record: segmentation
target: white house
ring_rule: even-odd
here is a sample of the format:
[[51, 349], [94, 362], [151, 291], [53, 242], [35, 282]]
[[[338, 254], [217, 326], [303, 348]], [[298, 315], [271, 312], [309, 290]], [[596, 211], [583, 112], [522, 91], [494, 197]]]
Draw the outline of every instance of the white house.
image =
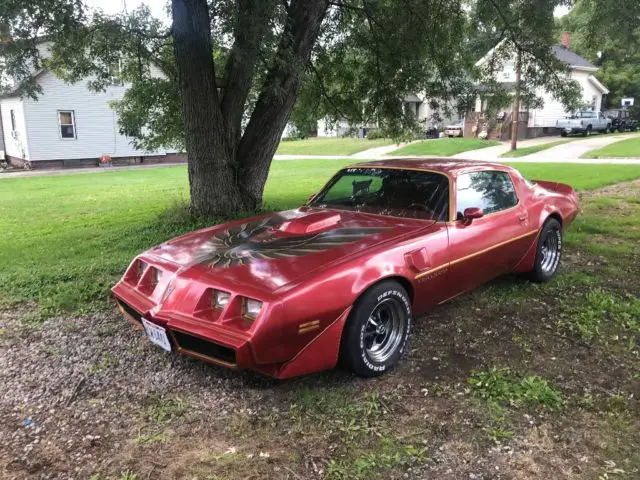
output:
[[[131, 144], [131, 139], [118, 133], [117, 113], [108, 105], [113, 101], [122, 99], [127, 87], [116, 81], [103, 92], [96, 93], [89, 90], [85, 80], [72, 84], [68, 84], [54, 76], [52, 72], [45, 69], [35, 73], [35, 77], [43, 92], [37, 100], [27, 98], [21, 99], [15, 92], [10, 91], [0, 98], [0, 134], [3, 138], [0, 142], [0, 150], [4, 150], [6, 159], [11, 165], [20, 166], [27, 162], [34, 168], [43, 168], [77, 166], [97, 166], [102, 155], [109, 155], [115, 164], [127, 164], [148, 162], [179, 161], [183, 158], [173, 152], [163, 151], [148, 152], [135, 149]], [[152, 65], [152, 74], [162, 76], [161, 70]]]
[[[406, 112], [410, 112], [414, 114], [417, 121], [424, 124], [424, 130], [434, 125], [446, 125], [459, 117], [447, 115], [443, 110], [434, 109], [425, 94], [410, 94], [404, 97], [403, 106]], [[317, 121], [317, 133], [318, 137], [339, 137], [344, 135], [350, 131], [357, 131], [363, 128], [368, 130], [378, 128], [378, 124], [374, 122], [366, 125], [351, 126], [345, 119], [340, 120], [334, 124], [330, 123], [325, 117]], [[453, 111], [455, 110], [455, 105], [449, 101], [448, 108]]]
[[[602, 103], [602, 96], [610, 92], [594, 75], [600, 69], [568, 48], [568, 36], [566, 45], [557, 45], [552, 47], [553, 51], [557, 58], [569, 66], [569, 78], [574, 80], [581, 86], [583, 103], [590, 106], [593, 110], [600, 110]], [[528, 114], [528, 126], [530, 131], [528, 136], [535, 136], [546, 133], [553, 133], [547, 130], [555, 128], [557, 120], [562, 118], [569, 114], [558, 100], [554, 99], [550, 93], [544, 90], [540, 90], [536, 93], [545, 101], [543, 107], [538, 109], [529, 109]], [[504, 84], [507, 89], [511, 89], [515, 84], [515, 54], [513, 58], [503, 62], [502, 68], [494, 73], [495, 79]], [[475, 64], [480, 67], [485, 65], [491, 60], [494, 53], [499, 44]], [[482, 104], [480, 100], [476, 103], [476, 112], [482, 111]]]

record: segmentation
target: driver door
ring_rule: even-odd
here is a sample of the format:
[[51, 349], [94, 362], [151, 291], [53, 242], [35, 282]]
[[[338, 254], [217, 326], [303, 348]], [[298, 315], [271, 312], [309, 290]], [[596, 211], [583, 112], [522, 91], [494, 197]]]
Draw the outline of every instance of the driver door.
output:
[[[525, 236], [530, 230], [528, 213], [519, 202], [514, 185], [509, 173], [495, 170], [487, 170], [459, 175], [456, 179], [455, 209], [456, 221], [449, 228], [450, 258], [449, 283], [456, 286], [456, 294], [470, 290], [500, 275], [510, 272], [521, 258], [530, 242]], [[469, 222], [462, 217], [466, 208], [481, 208], [484, 215]]]

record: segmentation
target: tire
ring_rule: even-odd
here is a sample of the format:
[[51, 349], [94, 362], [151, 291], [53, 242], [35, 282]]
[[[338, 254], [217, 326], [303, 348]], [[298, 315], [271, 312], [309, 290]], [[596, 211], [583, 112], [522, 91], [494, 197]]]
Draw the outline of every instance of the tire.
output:
[[549, 218], [543, 225], [538, 240], [538, 244], [536, 248], [536, 254], [534, 267], [530, 273], [530, 277], [532, 281], [541, 283], [550, 281], [556, 274], [561, 259], [563, 239], [563, 231], [560, 222], [554, 218]]
[[569, 134], [565, 131], [562, 131], [561, 133], [561, 137], [567, 137], [568, 135]]
[[383, 281], [366, 291], [357, 301], [349, 316], [342, 335], [340, 350], [340, 365], [361, 377], [375, 377], [381, 375], [396, 365], [406, 351], [412, 318], [411, 301], [405, 289], [395, 281]]

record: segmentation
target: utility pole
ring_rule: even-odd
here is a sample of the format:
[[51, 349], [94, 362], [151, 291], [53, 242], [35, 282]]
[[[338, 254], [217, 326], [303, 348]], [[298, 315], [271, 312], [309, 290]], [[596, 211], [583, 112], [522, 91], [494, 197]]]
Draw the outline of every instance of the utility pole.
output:
[[513, 104], [512, 115], [511, 142], [511, 151], [515, 151], [517, 148], [518, 128], [520, 105], [521, 75], [522, 66], [521, 63], [521, 50], [516, 46], [516, 52], [517, 50], [516, 59], [515, 86], [514, 100]]

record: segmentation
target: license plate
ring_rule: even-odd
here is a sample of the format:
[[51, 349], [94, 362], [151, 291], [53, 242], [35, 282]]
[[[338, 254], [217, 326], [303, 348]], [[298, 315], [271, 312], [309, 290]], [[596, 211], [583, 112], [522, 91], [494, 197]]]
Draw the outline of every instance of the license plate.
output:
[[167, 334], [165, 329], [143, 318], [141, 318], [147, 336], [150, 341], [155, 344], [167, 351], [171, 352], [171, 345], [168, 339]]

